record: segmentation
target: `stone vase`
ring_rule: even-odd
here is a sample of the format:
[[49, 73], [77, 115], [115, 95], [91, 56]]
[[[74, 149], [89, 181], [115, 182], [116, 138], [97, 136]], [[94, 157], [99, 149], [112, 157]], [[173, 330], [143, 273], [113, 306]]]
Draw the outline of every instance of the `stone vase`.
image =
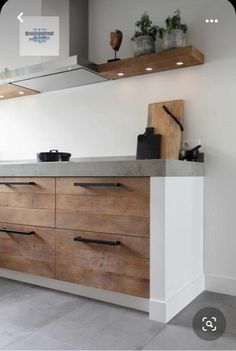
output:
[[134, 42], [134, 55], [135, 57], [143, 55], [150, 54], [155, 52], [155, 44], [154, 39], [150, 36], [141, 36], [137, 38], [136, 38]]
[[183, 31], [182, 29], [173, 29], [169, 32], [171, 33], [166, 32], [164, 33], [163, 42], [163, 49], [168, 49], [173, 48], [182, 47], [186, 46], [186, 35]]

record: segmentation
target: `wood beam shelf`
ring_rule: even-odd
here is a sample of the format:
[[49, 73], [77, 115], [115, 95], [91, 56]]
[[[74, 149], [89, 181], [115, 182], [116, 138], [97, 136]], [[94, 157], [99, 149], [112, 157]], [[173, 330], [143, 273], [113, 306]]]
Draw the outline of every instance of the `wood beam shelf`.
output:
[[7, 84], [3, 85], [0, 85], [0, 100], [12, 99], [13, 98], [25, 96], [38, 94], [39, 92], [21, 87], [13, 84]]
[[122, 60], [98, 65], [98, 72], [104, 76], [108, 78], [113, 80], [141, 75], [175, 69], [183, 68], [198, 65], [204, 64], [204, 55], [198, 50], [192, 46], [188, 46], [181, 48], [176, 48], [165, 50], [161, 52], [125, 59]]

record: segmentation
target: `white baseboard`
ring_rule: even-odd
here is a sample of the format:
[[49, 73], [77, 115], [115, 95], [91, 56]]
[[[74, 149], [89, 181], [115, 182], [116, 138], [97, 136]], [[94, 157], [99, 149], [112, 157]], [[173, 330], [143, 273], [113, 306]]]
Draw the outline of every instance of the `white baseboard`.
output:
[[235, 296], [236, 296], [236, 278], [224, 277], [222, 276], [206, 275], [206, 290], [209, 291]]
[[109, 291], [90, 287], [84, 286], [77, 284], [71, 283], [43, 277], [33, 275], [0, 268], [0, 277], [6, 278], [47, 288], [61, 291], [73, 294], [114, 304], [147, 312], [149, 311], [149, 299], [138, 297], [128, 295]]
[[165, 301], [161, 301], [153, 299], [150, 299], [149, 312], [150, 310], [150, 319], [164, 323], [167, 323], [193, 300], [201, 293], [205, 290], [205, 276], [201, 274], [201, 276], [189, 284], [179, 291], [174, 295]]

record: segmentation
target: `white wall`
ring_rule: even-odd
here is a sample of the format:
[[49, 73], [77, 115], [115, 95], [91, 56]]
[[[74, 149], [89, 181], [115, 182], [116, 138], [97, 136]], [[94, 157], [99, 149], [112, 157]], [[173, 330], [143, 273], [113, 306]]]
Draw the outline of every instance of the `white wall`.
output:
[[[206, 273], [215, 277], [230, 277], [235, 283], [236, 277], [235, 250], [236, 244], [235, 226], [236, 190], [236, 140], [235, 136], [236, 124], [236, 105], [235, 101], [236, 81], [236, 23], [233, 8], [227, 0], [154, 0], [144, 0], [142, 8], [138, 0], [134, 0], [135, 6], [130, 5], [130, 0], [101, 0], [106, 8], [98, 12], [99, 17], [106, 13], [108, 36], [109, 42], [109, 32], [117, 27], [125, 30], [110, 16], [112, 12], [110, 6], [122, 22], [127, 6], [129, 10], [128, 23], [132, 23], [147, 6], [156, 6], [151, 9], [151, 15], [165, 18], [167, 14], [178, 8], [182, 9], [183, 18], [190, 26], [188, 43], [192, 43], [206, 54], [206, 64], [202, 66], [116, 81], [35, 96], [0, 102], [1, 137], [0, 142], [0, 159], [15, 159], [34, 158], [36, 152], [57, 148], [63, 151], [71, 151], [74, 157], [112, 155], [126, 155], [135, 154], [137, 134], [143, 131], [147, 122], [147, 105], [151, 102], [183, 98], [185, 102], [185, 138], [201, 139], [207, 154], [206, 168], [205, 201], [206, 257], [205, 261]], [[101, 49], [96, 56], [102, 60], [111, 56], [109, 45], [105, 51], [105, 44], [101, 43], [96, 47]], [[203, 20], [208, 17], [219, 18], [219, 25], [206, 25]], [[114, 5], [122, 2], [122, 15]], [[128, 54], [124, 44], [122, 56]], [[99, 27], [96, 32], [104, 32], [103, 27]], [[103, 20], [98, 20], [100, 26]]]

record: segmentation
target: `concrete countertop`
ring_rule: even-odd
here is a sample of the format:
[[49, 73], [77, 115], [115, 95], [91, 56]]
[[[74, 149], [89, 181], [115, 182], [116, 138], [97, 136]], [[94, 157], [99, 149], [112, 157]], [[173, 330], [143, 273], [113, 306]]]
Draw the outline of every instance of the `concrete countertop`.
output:
[[3, 177], [38, 177], [67, 177], [112, 177], [121, 176], [130, 177], [128, 176], [137, 177], [150, 176], [165, 177], [204, 176], [204, 164], [200, 163], [183, 161], [167, 160], [135, 160], [135, 157], [131, 156], [125, 157], [109, 157], [89, 158], [73, 159], [69, 162], [61, 162], [39, 163], [35, 161], [16, 161], [0, 162], [0, 176]]

